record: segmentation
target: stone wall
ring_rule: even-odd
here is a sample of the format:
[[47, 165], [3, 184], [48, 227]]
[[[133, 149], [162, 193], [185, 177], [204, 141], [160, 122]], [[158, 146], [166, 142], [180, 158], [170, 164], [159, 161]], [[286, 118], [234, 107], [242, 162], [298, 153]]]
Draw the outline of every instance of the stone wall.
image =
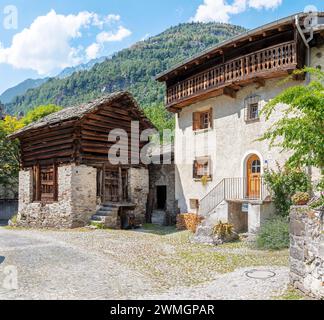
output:
[[44, 204], [37, 202], [33, 202], [33, 181], [31, 169], [20, 171], [19, 176], [19, 197], [18, 224], [21, 226], [55, 228], [72, 228], [81, 227], [87, 225], [91, 217], [96, 212], [96, 169], [91, 167], [70, 165], [58, 166], [58, 201], [51, 204]]
[[154, 194], [154, 198], [153, 209], [157, 209], [157, 203], [156, 188], [159, 186], [166, 186], [167, 191], [166, 200], [166, 220], [169, 220], [164, 222], [168, 224], [171, 223], [171, 224], [176, 222], [177, 207], [175, 197], [175, 168], [174, 164], [152, 164], [149, 169], [150, 181], [150, 189]]
[[295, 206], [291, 208], [290, 217], [290, 280], [293, 286], [306, 294], [319, 299], [324, 299], [324, 245], [323, 212], [313, 210], [306, 206], [302, 207]]
[[149, 191], [149, 173], [148, 169], [144, 168], [130, 168], [128, 171], [128, 195], [131, 202], [136, 205], [136, 206], [132, 213], [135, 215], [135, 224], [141, 224], [145, 223], [145, 218], [146, 208]]

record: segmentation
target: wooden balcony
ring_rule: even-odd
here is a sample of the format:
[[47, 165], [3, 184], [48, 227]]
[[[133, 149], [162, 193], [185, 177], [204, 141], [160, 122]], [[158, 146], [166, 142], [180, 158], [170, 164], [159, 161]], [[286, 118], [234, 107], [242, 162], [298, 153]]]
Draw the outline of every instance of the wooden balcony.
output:
[[167, 92], [166, 103], [167, 107], [182, 107], [188, 105], [201, 99], [222, 94], [226, 94], [234, 96], [236, 90], [240, 89], [241, 85], [255, 81], [262, 83], [266, 78], [272, 78], [281, 76], [292, 70], [296, 69], [298, 61], [297, 45], [295, 41], [290, 41], [249, 54], [240, 57], [208, 69], [167, 88]]

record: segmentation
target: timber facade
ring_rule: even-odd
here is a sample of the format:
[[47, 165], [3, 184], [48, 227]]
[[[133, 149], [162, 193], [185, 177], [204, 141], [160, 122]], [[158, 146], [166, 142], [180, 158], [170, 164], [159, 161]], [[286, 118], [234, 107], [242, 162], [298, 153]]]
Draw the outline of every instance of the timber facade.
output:
[[[22, 129], [11, 136], [12, 139], [19, 138], [21, 148], [21, 165], [19, 197], [19, 218], [20, 224], [51, 227], [74, 227], [83, 226], [89, 223], [90, 219], [99, 223], [103, 223], [111, 227], [122, 227], [127, 225], [129, 214], [139, 223], [144, 223], [146, 201], [148, 193], [148, 168], [140, 162], [139, 155], [140, 150], [147, 142], [141, 143], [138, 138], [142, 131], [154, 127], [144, 115], [131, 95], [126, 92], [119, 92], [102, 98], [90, 103], [71, 108], [67, 108], [46, 117]], [[115, 133], [115, 129], [120, 130], [127, 134], [127, 139], [119, 143], [119, 153], [126, 155], [121, 164], [113, 165], [108, 156], [108, 151], [120, 138], [120, 133]], [[132, 121], [139, 130], [135, 139], [131, 139]]]

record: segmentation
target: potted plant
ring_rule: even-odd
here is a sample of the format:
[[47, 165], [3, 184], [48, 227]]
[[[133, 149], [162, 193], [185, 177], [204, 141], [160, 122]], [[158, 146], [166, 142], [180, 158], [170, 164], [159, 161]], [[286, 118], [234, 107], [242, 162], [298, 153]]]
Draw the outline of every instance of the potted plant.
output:
[[201, 182], [203, 186], [206, 186], [209, 180], [209, 177], [205, 175], [201, 178]]
[[310, 197], [308, 193], [304, 192], [298, 192], [292, 197], [292, 201], [294, 205], [301, 205], [299, 206], [305, 205], [310, 201]]

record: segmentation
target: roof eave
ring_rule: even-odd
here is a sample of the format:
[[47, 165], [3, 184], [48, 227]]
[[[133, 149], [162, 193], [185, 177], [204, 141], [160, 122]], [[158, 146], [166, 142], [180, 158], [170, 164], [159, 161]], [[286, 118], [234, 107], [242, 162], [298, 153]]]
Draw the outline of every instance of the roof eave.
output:
[[246, 32], [234, 37], [220, 43], [215, 46], [208, 48], [200, 53], [189, 58], [167, 70], [157, 75], [155, 78], [156, 81], [163, 82], [167, 80], [166, 78], [172, 73], [180, 68], [184, 67], [188, 64], [193, 63], [197, 59], [201, 58], [215, 51], [219, 50], [228, 45], [235, 42], [249, 37], [262, 31], [270, 29], [290, 22], [294, 23], [296, 15], [300, 18], [304, 17], [308, 14], [299, 12], [295, 14], [288, 17], [283, 18]]

